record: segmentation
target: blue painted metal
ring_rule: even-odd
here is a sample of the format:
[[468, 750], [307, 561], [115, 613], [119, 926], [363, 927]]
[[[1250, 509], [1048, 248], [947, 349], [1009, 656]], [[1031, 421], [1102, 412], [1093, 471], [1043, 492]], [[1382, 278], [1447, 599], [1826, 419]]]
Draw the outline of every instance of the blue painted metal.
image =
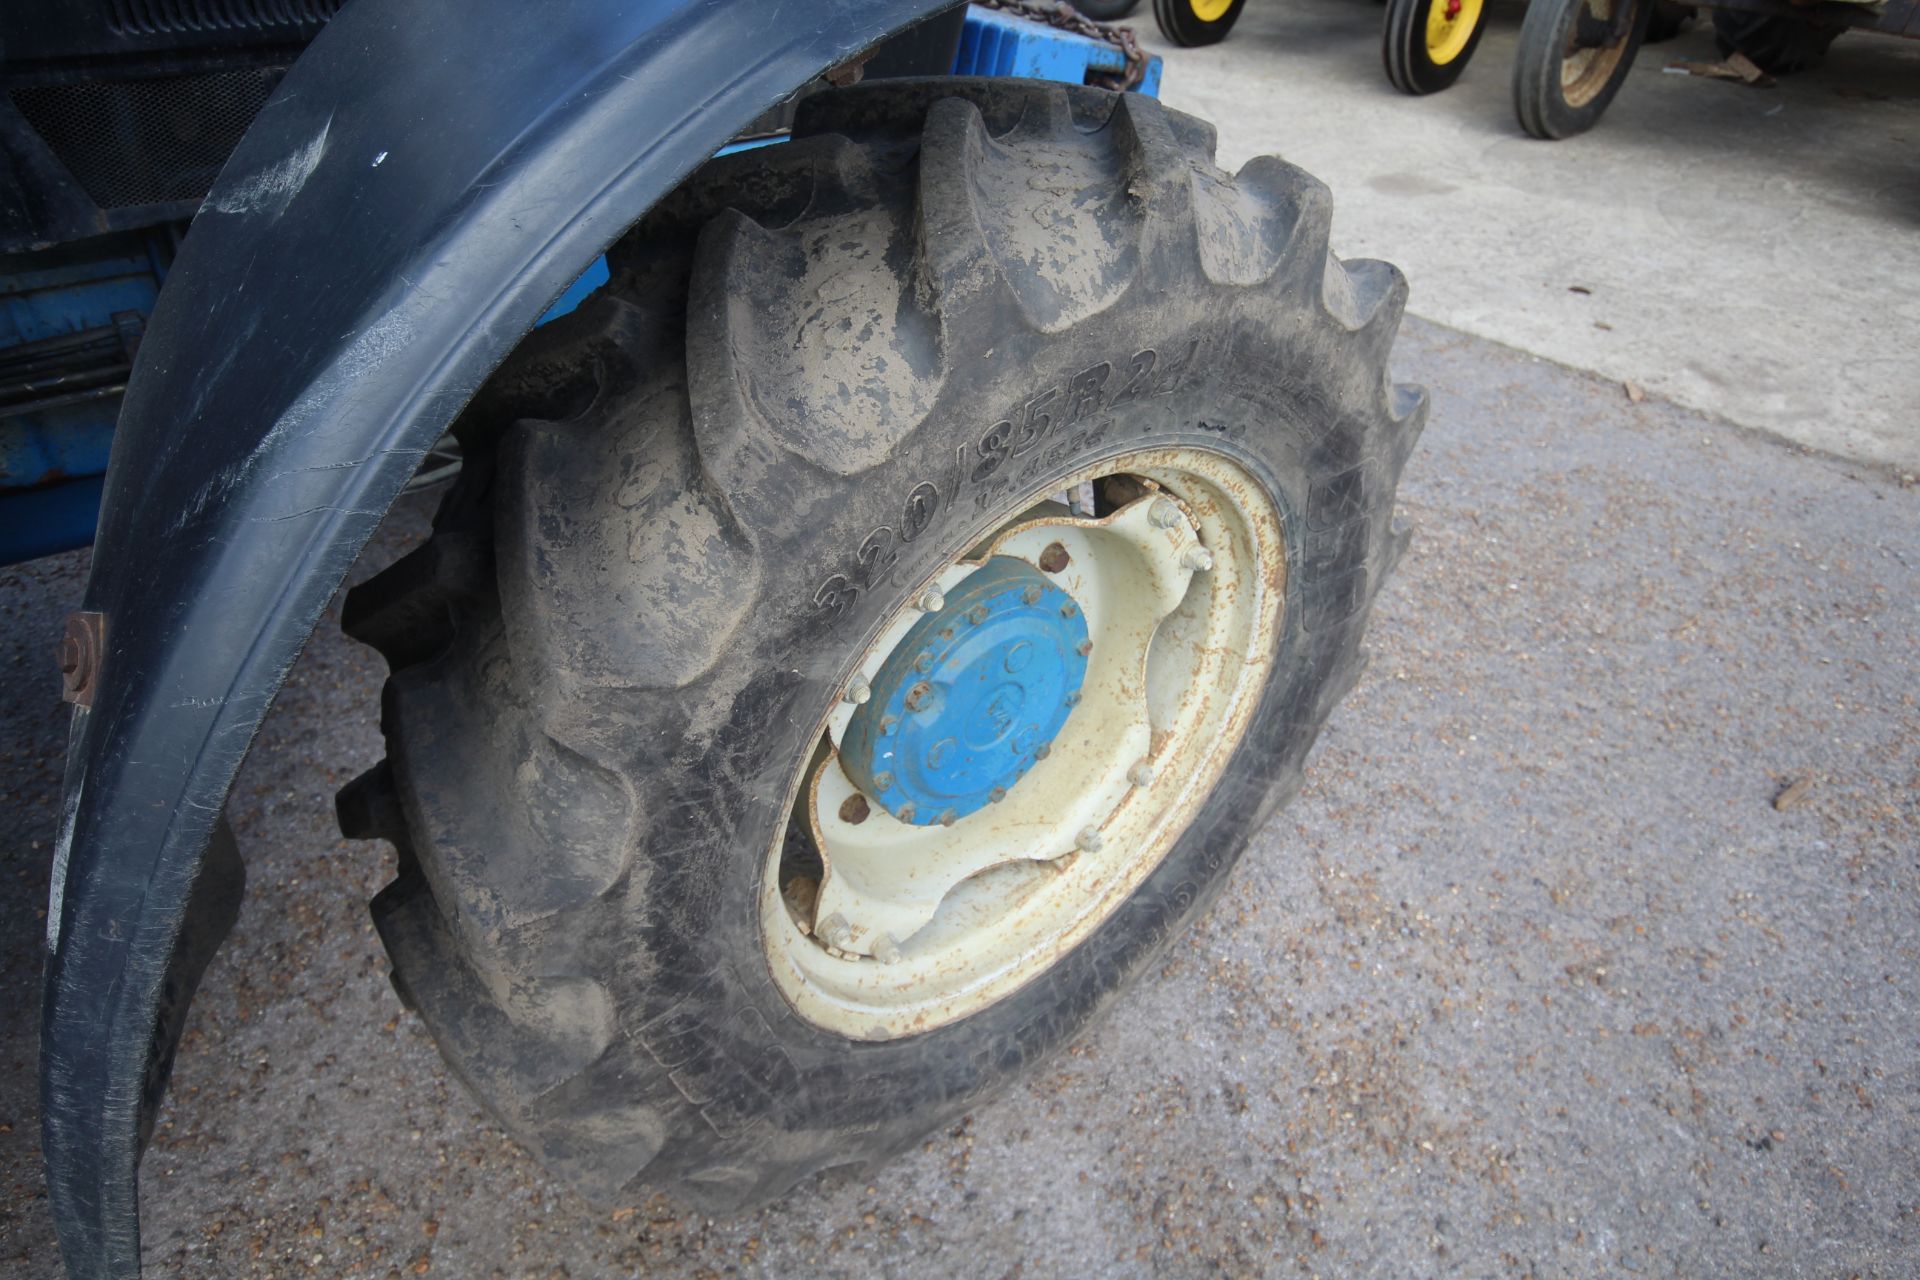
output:
[[[957, 75], [1018, 76], [1084, 84], [1090, 71], [1119, 73], [1125, 69], [1125, 56], [1108, 44], [1000, 11], [970, 7], [953, 67]], [[1162, 59], [1151, 56], [1142, 82], [1135, 91], [1158, 98], [1162, 72]]]
[[97, 518], [104, 476], [92, 476], [0, 495], [0, 563], [15, 563], [89, 544]]
[[924, 827], [968, 816], [1006, 793], [1035, 763], [1036, 751], [1052, 743], [1078, 702], [1091, 648], [1086, 622], [1073, 598], [1032, 566], [1012, 557], [994, 557], [947, 595], [944, 608], [917, 621], [881, 667], [868, 701], [855, 713], [842, 739], [841, 760], [858, 787], [900, 820]]
[[[134, 344], [166, 277], [176, 240], [169, 231], [153, 231], [102, 238], [38, 253], [0, 257], [0, 433], [0, 565], [87, 545], [92, 539], [99, 495]], [[21, 383], [27, 377], [46, 385], [29, 391]], [[30, 355], [37, 363], [30, 375], [22, 361]]]
[[536, 325], [544, 325], [573, 311], [610, 279], [610, 271], [606, 257], [602, 254], [594, 260], [593, 264], [577, 279], [567, 289], [537, 321]]

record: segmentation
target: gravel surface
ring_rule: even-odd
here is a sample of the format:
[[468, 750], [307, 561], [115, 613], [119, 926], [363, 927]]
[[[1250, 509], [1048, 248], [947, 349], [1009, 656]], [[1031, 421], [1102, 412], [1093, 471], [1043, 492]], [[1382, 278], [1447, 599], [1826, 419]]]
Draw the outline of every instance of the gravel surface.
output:
[[[343, 843], [332, 830], [331, 791], [377, 758], [378, 662], [324, 623], [262, 731], [231, 804], [252, 880], [240, 926], [207, 977], [144, 1174], [148, 1263], [153, 1276], [531, 1277], [768, 1275], [1915, 1276], [1920, 1262], [1920, 492], [1866, 469], [1807, 454], [1479, 340], [1410, 321], [1398, 371], [1432, 386], [1436, 412], [1402, 492], [1421, 534], [1375, 614], [1372, 668], [1323, 736], [1301, 798], [1258, 836], [1220, 904], [1106, 1020], [1046, 1070], [868, 1180], [816, 1181], [765, 1212], [713, 1223], [662, 1198], [589, 1206], [546, 1176], [484, 1117], [392, 994], [363, 903], [389, 875], [385, 846]], [[40, 1177], [34, 1075], [41, 934], [64, 722], [49, 654], [85, 573], [79, 554], [0, 572], [0, 854], [10, 892], [0, 897], [0, 1274], [48, 1277], [58, 1269]], [[355, 574], [364, 577], [425, 527], [418, 502], [393, 518]]]

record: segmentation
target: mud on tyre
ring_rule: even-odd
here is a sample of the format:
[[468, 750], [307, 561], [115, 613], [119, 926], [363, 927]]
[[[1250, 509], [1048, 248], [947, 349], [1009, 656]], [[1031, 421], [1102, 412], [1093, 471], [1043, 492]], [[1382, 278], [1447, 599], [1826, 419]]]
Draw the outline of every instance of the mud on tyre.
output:
[[[1406, 288], [1393, 267], [1331, 258], [1326, 188], [1270, 156], [1228, 177], [1213, 167], [1211, 129], [1142, 97], [1021, 82], [947, 80], [874, 84], [806, 99], [790, 143], [714, 160], [614, 246], [611, 282], [576, 313], [531, 335], [459, 420], [466, 466], [425, 545], [350, 595], [344, 625], [390, 660], [382, 717], [389, 758], [341, 792], [342, 830], [395, 843], [400, 873], [374, 904], [399, 991], [427, 1023], [449, 1062], [514, 1134], [589, 1196], [611, 1200], [645, 1183], [716, 1211], [770, 1199], [818, 1169], [885, 1159], [1063, 1045], [1215, 896], [1249, 835], [1297, 790], [1307, 749], [1362, 665], [1360, 638], [1376, 593], [1407, 541], [1391, 524], [1393, 488], [1426, 414], [1422, 395], [1385, 377]], [[1216, 476], [1277, 533], [1272, 558], [1237, 571], [1260, 603], [1260, 651], [1235, 659], [1261, 675], [1208, 772], [1114, 896], [1012, 988], [864, 1032], [834, 1012], [805, 1011], [773, 970], [795, 944], [858, 976], [886, 943], [823, 939], [802, 892], [820, 861], [797, 814], [856, 666], [942, 575], [970, 572], [969, 549], [1028, 517], [1205, 534], [1207, 495], [1177, 489], [1183, 475]], [[1230, 568], [1187, 547], [1182, 562], [1201, 601]]]

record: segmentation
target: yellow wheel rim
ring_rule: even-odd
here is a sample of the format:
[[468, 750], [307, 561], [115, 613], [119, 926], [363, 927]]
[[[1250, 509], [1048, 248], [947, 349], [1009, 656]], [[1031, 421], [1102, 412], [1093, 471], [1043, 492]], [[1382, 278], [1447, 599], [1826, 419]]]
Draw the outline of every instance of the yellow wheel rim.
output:
[[1480, 19], [1484, 0], [1429, 0], [1426, 27], [1426, 47], [1429, 59], [1434, 65], [1445, 65], [1460, 56], [1470, 41]]
[[1223, 18], [1233, 4], [1234, 0], [1189, 0], [1190, 7], [1195, 17], [1204, 22], [1214, 22]]

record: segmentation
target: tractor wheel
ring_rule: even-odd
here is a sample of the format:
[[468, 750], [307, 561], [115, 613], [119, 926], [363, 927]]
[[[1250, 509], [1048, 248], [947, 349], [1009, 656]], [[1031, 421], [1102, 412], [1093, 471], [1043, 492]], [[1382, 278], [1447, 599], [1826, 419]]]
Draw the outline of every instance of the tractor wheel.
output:
[[1165, 37], [1177, 45], [1195, 47], [1213, 44], [1224, 40], [1244, 8], [1246, 0], [1154, 0], [1154, 12], [1157, 24]]
[[1484, 28], [1484, 0], [1388, 0], [1383, 33], [1383, 60], [1390, 83], [1407, 94], [1426, 95], [1446, 89], [1456, 81], [1475, 51]]
[[1645, 34], [1654, 0], [1534, 0], [1526, 11], [1514, 64], [1513, 94], [1517, 116], [1527, 132], [1541, 139], [1562, 140], [1590, 129], [1604, 113], [1626, 77]]
[[711, 1212], [764, 1202], [821, 1168], [881, 1161], [1067, 1043], [1216, 896], [1247, 838], [1296, 790], [1309, 745], [1362, 666], [1360, 639], [1374, 596], [1406, 543], [1390, 519], [1396, 481], [1425, 417], [1424, 395], [1385, 377], [1406, 288], [1394, 267], [1329, 256], [1327, 189], [1272, 157], [1220, 173], [1209, 127], [1141, 97], [1022, 80], [877, 81], [805, 99], [788, 143], [713, 160], [610, 250], [611, 282], [573, 314], [533, 333], [460, 418], [466, 464], [425, 545], [349, 595], [344, 626], [390, 660], [382, 720], [389, 758], [341, 792], [342, 830], [398, 845], [399, 876], [374, 903], [399, 991], [499, 1120], [565, 1178], [602, 1201], [660, 1187]]
[[1114, 22], [1123, 19], [1137, 7], [1138, 0], [1072, 0], [1073, 7], [1084, 15], [1097, 21]]
[[1745, 11], [1715, 9], [1712, 14], [1717, 48], [1724, 57], [1738, 51], [1770, 75], [1781, 76], [1813, 69], [1822, 63], [1830, 46], [1844, 29], [1838, 26], [1820, 25], [1796, 17], [1759, 14]]

